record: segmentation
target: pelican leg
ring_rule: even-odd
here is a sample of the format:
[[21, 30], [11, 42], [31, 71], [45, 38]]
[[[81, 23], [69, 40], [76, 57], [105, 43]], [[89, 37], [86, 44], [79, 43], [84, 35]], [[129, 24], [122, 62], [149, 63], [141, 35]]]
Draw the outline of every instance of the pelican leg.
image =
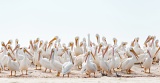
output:
[[63, 76], [64, 78], [64, 73]]
[[60, 72], [57, 72], [57, 75], [55, 76], [59, 77], [60, 76]]
[[89, 76], [90, 78], [90, 74], [88, 74]]
[[52, 72], [50, 68], [50, 74]]
[[95, 76], [95, 71], [94, 73], [94, 78]]
[[23, 70], [21, 70], [22, 74], [23, 76]]
[[141, 68], [143, 68], [142, 63], [141, 61], [140, 64]]
[[26, 76], [28, 71], [29, 70], [26, 70]]
[[16, 75], [16, 70], [15, 72], [15, 77]]
[[40, 71], [41, 69], [41, 64], [40, 66]]
[[47, 67], [45, 70], [46, 73], [47, 69]]
[[149, 74], [150, 72], [150, 67], [149, 69]]
[[146, 68], [144, 68], [144, 72], [146, 73]]
[[12, 75], [12, 70], [11, 72], [11, 77]]
[[106, 72], [106, 76], [108, 74], [107, 70]]
[[131, 74], [131, 69], [129, 69], [129, 74]]
[[69, 77], [69, 72], [68, 74], [68, 79]]
[[36, 71], [37, 69], [37, 64], [36, 66]]

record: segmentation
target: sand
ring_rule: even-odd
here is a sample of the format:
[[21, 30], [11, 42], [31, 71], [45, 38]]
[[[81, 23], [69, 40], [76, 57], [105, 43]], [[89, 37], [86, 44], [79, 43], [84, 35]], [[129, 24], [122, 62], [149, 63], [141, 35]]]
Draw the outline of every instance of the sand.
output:
[[[116, 77], [116, 74], [114, 73], [111, 75], [106, 76], [102, 76], [100, 72], [98, 70], [96, 73], [96, 78], [95, 78], [92, 73], [90, 78], [85, 74], [81, 74], [80, 70], [76, 69], [72, 70], [70, 74], [70, 75], [69, 79], [66, 74], [64, 78], [62, 75], [60, 77], [56, 77], [56, 71], [52, 71], [50, 74], [49, 70], [46, 72], [44, 72], [44, 70], [43, 66], [41, 70], [35, 70], [35, 67], [33, 65], [29, 68], [28, 75], [21, 75], [23, 74], [20, 72], [18, 70], [16, 76], [11, 76], [10, 75], [10, 71], [6, 70], [7, 71], [2, 71], [0, 74], [0, 83], [4, 82], [7, 83], [11, 83], [9, 82], [16, 83], [20, 83], [24, 82], [31, 83], [29, 82], [40, 83], [38, 82], [43, 83], [76, 83], [74, 82], [81, 83], [89, 83], [87, 82], [96, 83], [107, 83], [105, 82], [112, 83], [112, 82], [119, 83], [124, 83], [128, 82], [133, 83], [137, 82], [142, 83], [153, 83], [159, 81], [160, 81], [160, 66], [157, 64], [152, 65], [151, 69], [151, 73], [144, 73], [143, 67], [142, 69], [139, 64], [137, 64], [132, 67], [132, 71], [131, 74], [127, 74], [125, 71], [117, 73], [121, 75], [121, 77]], [[25, 72], [23, 73], [25, 74]], [[12, 74], [14, 75], [14, 73]]]

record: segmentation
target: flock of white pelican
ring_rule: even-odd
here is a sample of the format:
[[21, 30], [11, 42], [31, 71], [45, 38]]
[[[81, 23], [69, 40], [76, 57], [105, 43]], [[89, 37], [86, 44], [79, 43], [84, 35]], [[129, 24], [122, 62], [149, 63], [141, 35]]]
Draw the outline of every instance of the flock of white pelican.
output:
[[[75, 38], [75, 40], [66, 45], [67, 44], [61, 44], [61, 39], [57, 36], [55, 36], [52, 40], [48, 41], [44, 41], [37, 38], [34, 40], [30, 40], [29, 42], [29, 46], [27, 47], [21, 47], [17, 38], [15, 41], [15, 46], [13, 46], [13, 42], [14, 41], [10, 40], [6, 43], [2, 41], [1, 43], [0, 58], [0, 72], [7, 71], [11, 71], [10, 75], [16, 75], [17, 71], [22, 73], [23, 76], [24, 72], [25, 72], [26, 76], [28, 74], [28, 70], [31, 65], [34, 65], [35, 69], [39, 69], [46, 72], [53, 72], [57, 72], [56, 76], [59, 77], [57, 76], [63, 75], [61, 76], [67, 75], [69, 78], [69, 75], [73, 69], [78, 68], [81, 73], [79, 74], [84, 74], [88, 75], [89, 78], [92, 72], [94, 76], [96, 76], [96, 72], [100, 72], [104, 75], [105, 75], [116, 73], [117, 77], [118, 76], [117, 71], [123, 71], [127, 73], [128, 74], [132, 73], [131, 70], [135, 63], [139, 63], [141, 68], [144, 68], [144, 73], [150, 73], [150, 69], [153, 64], [154, 66], [154, 63], [159, 63], [160, 57], [160, 51], [159, 53], [160, 48], [158, 44], [158, 39], [157, 41], [155, 36], [150, 36], [150, 34], [144, 42], [144, 46], [142, 48], [139, 44], [139, 39], [138, 37], [134, 38], [134, 39], [128, 47], [125, 46], [129, 43], [125, 42], [123, 42], [119, 45], [116, 43], [118, 42], [116, 38], [113, 38], [113, 45], [108, 43], [105, 37], [102, 37], [102, 42], [99, 34], [96, 34], [96, 38], [97, 42], [93, 43], [90, 39], [90, 33], [89, 35], [88, 33], [87, 38], [83, 38], [81, 42], [80, 39], [77, 35]], [[88, 39], [88, 41], [85, 40]]]

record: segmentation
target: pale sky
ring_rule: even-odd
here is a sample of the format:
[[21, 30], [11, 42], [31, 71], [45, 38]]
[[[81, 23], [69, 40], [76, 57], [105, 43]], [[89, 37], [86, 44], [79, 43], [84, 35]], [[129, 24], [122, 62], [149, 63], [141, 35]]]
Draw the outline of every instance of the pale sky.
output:
[[135, 37], [139, 37], [141, 44], [148, 35], [155, 35], [159, 40], [160, 36], [160, 0], [0, 0], [0, 41], [6, 41], [10, 39], [14, 39], [18, 38], [20, 43], [24, 46], [28, 46], [29, 39], [34, 39], [38, 37], [44, 40], [48, 40], [52, 39], [56, 35], [60, 37], [63, 43], [67, 43], [70, 41], [74, 41], [74, 36], [80, 36], [80, 41], [84, 37], [86, 37], [89, 32], [91, 35], [91, 40], [95, 42], [95, 34], [98, 33], [102, 37], [104, 35], [109, 43], [113, 43], [111, 38], [115, 37], [118, 39], [118, 43], [121, 43], [122, 41], [126, 41], [130, 43]]

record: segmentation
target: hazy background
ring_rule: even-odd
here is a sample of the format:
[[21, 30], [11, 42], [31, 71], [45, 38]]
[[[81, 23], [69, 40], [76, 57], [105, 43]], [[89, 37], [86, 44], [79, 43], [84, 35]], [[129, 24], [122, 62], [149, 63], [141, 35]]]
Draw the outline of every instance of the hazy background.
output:
[[96, 40], [95, 35], [97, 33], [101, 35], [106, 37], [108, 42], [113, 43], [111, 38], [115, 37], [118, 39], [118, 43], [125, 41], [131, 42], [135, 37], [140, 37], [140, 43], [144, 42], [144, 39], [149, 35], [155, 35], [159, 40], [160, 34], [160, 0], [24, 0], [0, 0], [0, 41], [6, 41], [10, 39], [15, 40], [17, 37], [23, 46], [27, 46], [30, 39], [34, 39], [38, 37], [44, 40], [48, 40], [52, 39], [56, 35], [58, 35], [64, 43], [68, 43], [69, 41], [73, 41], [75, 36], [80, 36], [81, 41], [83, 37], [86, 37], [89, 32], [91, 35], [91, 40], [94, 41]]

